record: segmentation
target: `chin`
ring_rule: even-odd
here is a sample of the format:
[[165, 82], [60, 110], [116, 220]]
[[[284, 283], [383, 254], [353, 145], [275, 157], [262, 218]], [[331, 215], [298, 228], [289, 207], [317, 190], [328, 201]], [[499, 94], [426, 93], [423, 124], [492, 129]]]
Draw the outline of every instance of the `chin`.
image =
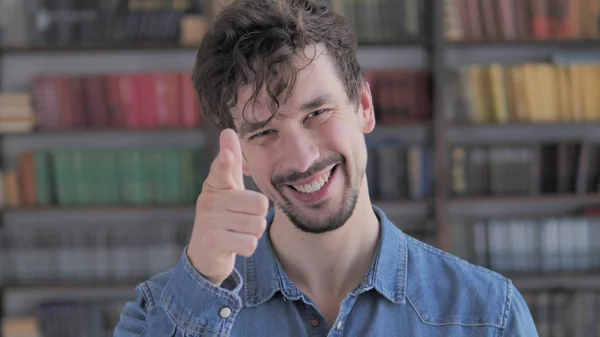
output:
[[339, 202], [334, 203], [331, 199], [317, 204], [312, 205], [307, 208], [300, 208], [293, 205], [289, 202], [283, 203], [279, 208], [283, 211], [294, 226], [302, 232], [314, 234], [322, 234], [334, 231], [344, 226], [344, 225], [352, 215], [356, 206], [358, 199], [358, 189], [353, 189], [348, 191], [347, 195]]

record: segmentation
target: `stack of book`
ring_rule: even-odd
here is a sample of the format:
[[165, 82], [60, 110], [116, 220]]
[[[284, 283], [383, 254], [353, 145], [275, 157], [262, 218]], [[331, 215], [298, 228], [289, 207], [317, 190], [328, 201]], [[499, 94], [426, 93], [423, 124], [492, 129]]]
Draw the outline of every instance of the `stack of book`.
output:
[[35, 117], [30, 95], [26, 93], [0, 93], [0, 133], [7, 133], [28, 132], [32, 131], [35, 125]]

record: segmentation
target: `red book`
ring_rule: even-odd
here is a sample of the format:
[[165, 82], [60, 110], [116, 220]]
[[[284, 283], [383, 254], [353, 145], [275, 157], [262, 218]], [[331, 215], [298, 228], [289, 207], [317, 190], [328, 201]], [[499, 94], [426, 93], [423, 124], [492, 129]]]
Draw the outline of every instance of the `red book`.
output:
[[85, 128], [89, 126], [89, 119], [88, 114], [90, 113], [86, 111], [85, 100], [85, 96], [83, 82], [81, 77], [69, 77], [70, 93], [70, 103], [72, 107], [73, 117], [73, 127], [77, 129], [81, 129]]
[[531, 20], [532, 30], [532, 34], [534, 39], [542, 40], [550, 38], [550, 20], [548, 10], [548, 4], [547, 0], [532, 0], [532, 16]]
[[52, 76], [43, 75], [34, 78], [32, 82], [32, 93], [33, 103], [37, 119], [37, 125], [40, 130], [44, 130], [59, 129], [61, 126], [62, 115], [61, 108], [61, 93], [60, 78], [57, 76]]
[[76, 125], [76, 119], [74, 107], [74, 101], [72, 91], [72, 86], [71, 79], [65, 76], [61, 76], [59, 80], [60, 90], [60, 97], [61, 119], [61, 129], [74, 129]]
[[155, 75], [151, 73], [144, 73], [136, 76], [134, 86], [142, 86], [135, 89], [135, 94], [140, 96], [135, 96], [134, 102], [140, 105], [136, 110], [138, 111], [140, 124], [139, 127], [144, 128], [155, 128], [157, 124], [155, 79]]
[[191, 75], [188, 71], [180, 74], [182, 110], [182, 117], [183, 127], [188, 128], [196, 128], [204, 124], [205, 120], [197, 93], [191, 80]]
[[125, 105], [122, 99], [120, 84], [120, 75], [107, 75], [106, 78], [106, 83], [107, 101], [108, 109], [107, 113], [108, 125], [113, 128], [125, 128]]
[[181, 126], [182, 104], [182, 100], [180, 99], [181, 91], [181, 85], [179, 77], [179, 73], [159, 73], [155, 74], [156, 120], [158, 127], [169, 128], [176, 128]]
[[123, 126], [126, 128], [138, 128], [139, 126], [137, 106], [136, 107], [135, 96], [134, 75], [130, 74], [123, 74], [118, 76], [119, 86], [121, 99], [121, 103], [123, 108], [124, 115], [123, 122], [124, 120]]
[[416, 103], [415, 101], [416, 110], [415, 115], [418, 121], [426, 121], [432, 119], [429, 89], [430, 88], [429, 73], [425, 71], [417, 71], [414, 75], [415, 97]]
[[96, 75], [94, 76], [87, 76], [82, 79], [85, 99], [85, 109], [88, 119], [88, 125], [92, 128], [105, 128], [109, 127], [109, 111], [107, 87], [107, 76]]

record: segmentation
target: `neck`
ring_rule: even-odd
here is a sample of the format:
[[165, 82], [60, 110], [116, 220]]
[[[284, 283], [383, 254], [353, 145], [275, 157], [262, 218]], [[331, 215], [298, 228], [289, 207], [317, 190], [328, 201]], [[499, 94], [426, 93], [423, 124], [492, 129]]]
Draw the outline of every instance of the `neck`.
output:
[[322, 234], [305, 233], [297, 229], [281, 211], [277, 210], [269, 233], [276, 253], [291, 281], [295, 283], [301, 290], [315, 297], [338, 298], [343, 298], [361, 283], [369, 269], [376, 249], [379, 235], [379, 221], [372, 208], [369, 197], [367, 183], [363, 182], [359, 197], [353, 214], [343, 226], [334, 231]]

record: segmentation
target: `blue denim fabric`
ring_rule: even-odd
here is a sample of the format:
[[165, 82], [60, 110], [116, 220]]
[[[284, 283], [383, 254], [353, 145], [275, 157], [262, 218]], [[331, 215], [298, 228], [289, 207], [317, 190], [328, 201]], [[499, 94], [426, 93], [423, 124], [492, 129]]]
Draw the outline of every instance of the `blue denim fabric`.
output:
[[221, 337], [256, 336], [415, 336], [434, 337], [475, 336], [479, 337], [538, 336], [529, 310], [523, 298], [509, 279], [489, 270], [471, 264], [408, 236], [391, 223], [378, 207], [372, 206], [381, 222], [381, 233], [378, 250], [368, 273], [361, 284], [344, 299], [336, 321], [329, 325], [311, 300], [290, 281], [274, 254], [268, 236], [263, 235], [255, 252], [250, 258], [238, 258], [234, 272], [220, 288], [209, 283], [191, 265], [184, 252], [174, 269], [154, 276], [137, 287], [137, 300], [126, 304], [114, 333], [115, 337], [145, 336], [180, 337], [215, 336]]

